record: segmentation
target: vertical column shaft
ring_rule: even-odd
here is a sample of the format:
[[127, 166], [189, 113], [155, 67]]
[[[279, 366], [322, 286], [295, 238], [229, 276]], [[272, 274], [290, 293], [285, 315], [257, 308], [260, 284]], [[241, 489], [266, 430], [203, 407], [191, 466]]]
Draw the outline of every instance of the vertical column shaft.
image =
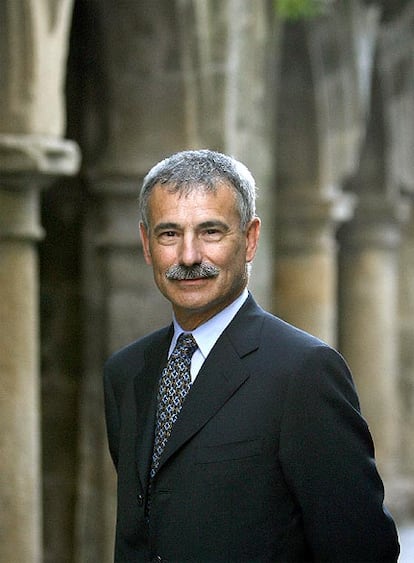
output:
[[70, 174], [78, 168], [79, 155], [75, 144], [57, 139], [18, 135], [0, 135], [0, 365], [0, 418], [1, 422], [0, 447], [0, 561], [10, 563], [40, 563], [42, 558], [41, 477], [40, 465], [39, 372], [38, 268], [36, 242], [42, 235], [39, 216], [39, 188], [46, 186], [57, 174]]
[[398, 452], [397, 434], [398, 400], [397, 380], [398, 368], [398, 254], [397, 250], [400, 238], [400, 227], [398, 218], [389, 204], [371, 201], [369, 206], [360, 208], [354, 220], [343, 227], [340, 233], [341, 249], [340, 257], [339, 322], [340, 348], [350, 364], [355, 377], [363, 412], [373, 433], [379, 465], [385, 476], [392, 475], [395, 469], [396, 456]]
[[402, 470], [405, 475], [410, 476], [414, 475], [414, 451], [412, 447], [412, 441], [414, 432], [414, 308], [414, 215], [412, 211], [410, 220], [404, 232], [404, 237], [401, 250], [399, 292], [399, 311], [400, 327], [399, 331], [400, 345], [400, 377], [402, 393], [402, 423], [400, 427], [402, 438]]
[[278, 233], [276, 245], [276, 265], [274, 307], [276, 313], [289, 322], [311, 333], [332, 344], [336, 343], [336, 289], [337, 281], [336, 242], [335, 235], [337, 222], [350, 213], [350, 200], [339, 196], [334, 199], [325, 199], [316, 193], [312, 196], [305, 192], [295, 197], [283, 197], [279, 203], [278, 224]]
[[38, 327], [37, 323], [38, 293], [37, 259], [35, 244], [41, 233], [38, 223], [38, 191], [9, 190], [0, 188], [0, 359], [0, 414], [2, 431], [0, 435], [0, 560], [10, 563], [40, 563], [41, 558], [40, 447], [38, 371]]

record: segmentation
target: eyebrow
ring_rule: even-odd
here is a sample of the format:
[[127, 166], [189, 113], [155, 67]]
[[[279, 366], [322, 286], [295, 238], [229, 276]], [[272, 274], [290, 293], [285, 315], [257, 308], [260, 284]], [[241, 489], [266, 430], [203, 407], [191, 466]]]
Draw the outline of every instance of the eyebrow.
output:
[[154, 228], [154, 233], [156, 234], [162, 231], [167, 230], [175, 230], [180, 228], [180, 225], [176, 223], [172, 222], [164, 222], [157, 224]]
[[230, 229], [229, 225], [219, 220], [210, 220], [199, 224], [196, 228], [202, 229], [206, 229], [218, 227], [224, 230], [225, 231], [229, 231]]
[[[227, 232], [231, 229], [228, 224], [222, 221], [218, 220], [208, 220], [196, 225], [196, 229], [200, 230], [207, 229], [216, 228], [220, 228]], [[154, 233], [157, 234], [163, 231], [167, 230], [179, 230], [183, 228], [180, 224], [172, 222], [164, 222], [157, 224], [154, 228]]]

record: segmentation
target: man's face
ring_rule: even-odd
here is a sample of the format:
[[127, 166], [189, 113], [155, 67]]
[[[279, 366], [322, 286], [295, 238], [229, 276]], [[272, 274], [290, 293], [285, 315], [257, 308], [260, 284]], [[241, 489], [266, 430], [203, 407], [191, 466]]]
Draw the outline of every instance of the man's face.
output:
[[[219, 312], [234, 300], [242, 291], [247, 283], [246, 264], [254, 258], [258, 242], [260, 227], [260, 221], [257, 217], [250, 222], [245, 232], [240, 229], [240, 218], [236, 204], [236, 197], [232, 188], [225, 184], [220, 184], [214, 193], [199, 186], [184, 194], [170, 191], [167, 186], [157, 185], [153, 188], [148, 204], [149, 226], [148, 232], [143, 225], [140, 226], [144, 255], [147, 264], [152, 265], [155, 281], [162, 294], [172, 303], [177, 320], [185, 330], [192, 330]], [[198, 273], [190, 272], [193, 279], [176, 279], [176, 275], [170, 272], [171, 266], [183, 266], [189, 268], [204, 264], [213, 266], [211, 273], [203, 274], [203, 265]]]

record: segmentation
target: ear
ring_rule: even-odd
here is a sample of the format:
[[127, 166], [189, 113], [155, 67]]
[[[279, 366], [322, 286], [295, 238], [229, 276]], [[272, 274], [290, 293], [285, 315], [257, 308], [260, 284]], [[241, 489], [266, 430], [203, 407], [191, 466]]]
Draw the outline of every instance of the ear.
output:
[[152, 265], [152, 261], [150, 249], [149, 239], [149, 235], [147, 230], [143, 222], [140, 222], [139, 226], [140, 232], [140, 236], [142, 244], [144, 258], [146, 263], [149, 265]]
[[247, 226], [246, 233], [246, 262], [250, 262], [254, 259], [258, 245], [260, 234], [261, 220], [257, 217], [253, 218]]

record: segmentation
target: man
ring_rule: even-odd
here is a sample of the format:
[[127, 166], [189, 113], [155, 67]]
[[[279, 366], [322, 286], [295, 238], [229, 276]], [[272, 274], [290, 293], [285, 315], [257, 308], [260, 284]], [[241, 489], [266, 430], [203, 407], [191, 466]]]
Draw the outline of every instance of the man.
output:
[[145, 261], [151, 266], [158, 289], [173, 304], [173, 324], [135, 342], [113, 355], [105, 366], [106, 416], [110, 451], [118, 474], [118, 504], [115, 563], [154, 561], [206, 563], [233, 562], [319, 562], [334, 563], [396, 562], [399, 549], [395, 525], [383, 505], [383, 486], [375, 466], [372, 440], [360, 410], [352, 378], [343, 359], [329, 346], [262, 310], [247, 290], [249, 266], [256, 253], [261, 223], [255, 212], [255, 183], [248, 169], [232, 158], [212, 151], [202, 150], [177, 153], [155, 165], [144, 180], [141, 192], [141, 236]]

